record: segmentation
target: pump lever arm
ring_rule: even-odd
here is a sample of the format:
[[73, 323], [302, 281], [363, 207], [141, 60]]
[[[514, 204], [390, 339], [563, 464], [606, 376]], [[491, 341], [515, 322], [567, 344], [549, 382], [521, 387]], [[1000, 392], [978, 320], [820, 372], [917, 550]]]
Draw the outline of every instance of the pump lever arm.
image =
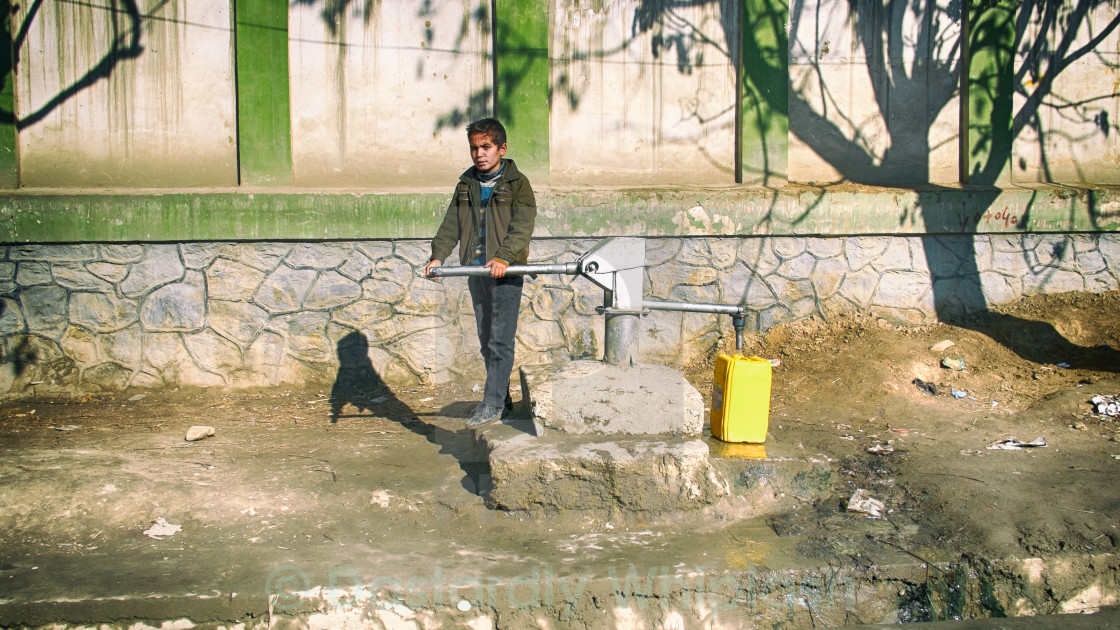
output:
[[[507, 268], [505, 275], [510, 276], [548, 274], [578, 275], [576, 262], [571, 263], [511, 265]], [[435, 278], [469, 276], [490, 276], [490, 269], [480, 266], [436, 266], [431, 269], [429, 277]]]

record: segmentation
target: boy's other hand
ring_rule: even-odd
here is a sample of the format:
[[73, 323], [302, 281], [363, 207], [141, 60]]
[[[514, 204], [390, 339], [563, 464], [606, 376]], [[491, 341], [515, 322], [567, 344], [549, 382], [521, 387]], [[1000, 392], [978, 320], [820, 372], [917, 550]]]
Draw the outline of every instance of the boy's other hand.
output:
[[434, 281], [440, 281], [440, 278], [434, 277], [431, 276], [431, 271], [433, 268], [441, 266], [441, 262], [437, 260], [430, 260], [425, 269], [425, 277], [426, 277]]
[[497, 278], [501, 278], [505, 276], [508, 265], [501, 261], [496, 259], [492, 259], [483, 266], [490, 269], [490, 277]]

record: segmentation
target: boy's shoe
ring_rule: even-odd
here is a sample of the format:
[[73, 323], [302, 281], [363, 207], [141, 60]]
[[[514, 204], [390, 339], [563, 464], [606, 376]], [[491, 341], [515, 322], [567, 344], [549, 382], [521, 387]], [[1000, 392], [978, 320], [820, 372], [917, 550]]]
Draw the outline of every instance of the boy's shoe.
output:
[[483, 403], [478, 405], [471, 417], [466, 424], [467, 428], [473, 429], [484, 426], [501, 419], [503, 415], [503, 407]]
[[514, 406], [514, 404], [511, 396], [507, 392], [507, 395], [504, 404], [504, 410], [501, 417], [506, 417], [512, 413]]

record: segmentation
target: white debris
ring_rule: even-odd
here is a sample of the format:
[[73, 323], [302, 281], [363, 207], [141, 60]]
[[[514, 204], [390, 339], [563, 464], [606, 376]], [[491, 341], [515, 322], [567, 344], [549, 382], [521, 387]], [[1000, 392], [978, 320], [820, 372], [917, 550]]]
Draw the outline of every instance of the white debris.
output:
[[187, 441], [198, 441], [215, 435], [215, 431], [214, 427], [210, 426], [197, 425], [189, 428], [184, 439]]
[[1091, 401], [1097, 414], [1105, 416], [1116, 417], [1120, 416], [1120, 402], [1117, 401], [1117, 396], [1113, 395], [1100, 395], [1092, 397]]
[[388, 490], [380, 490], [372, 493], [371, 504], [381, 506], [379, 507], [385, 508], [389, 507], [391, 495]]
[[874, 518], [880, 518], [885, 508], [885, 504], [881, 501], [873, 498], [867, 490], [861, 489], [857, 489], [851, 497], [847, 506], [847, 511], [857, 512], [867, 514]]
[[954, 341], [948, 340], [943, 340], [933, 345], [929, 349], [934, 352], [940, 352], [945, 350], [955, 345]]
[[142, 533], [156, 540], [161, 540], [165, 537], [168, 537], [182, 530], [181, 526], [176, 524], [172, 524], [166, 521], [164, 517], [159, 517], [154, 521], [152, 526]]
[[893, 446], [889, 444], [877, 444], [867, 449], [867, 453], [878, 454], [887, 454], [895, 452]]
[[1023, 448], [1046, 447], [1047, 443], [1044, 437], [1041, 436], [1032, 441], [1025, 443], [1013, 438], [1007, 438], [993, 443], [985, 447], [989, 450], [1022, 450]]
[[466, 600], [459, 600], [456, 606], [458, 610], [462, 612], [468, 612], [471, 608], [471, 603]]
[[133, 396], [128, 399], [129, 402], [135, 402], [143, 399], [147, 396], [144, 394], [138, 394]]

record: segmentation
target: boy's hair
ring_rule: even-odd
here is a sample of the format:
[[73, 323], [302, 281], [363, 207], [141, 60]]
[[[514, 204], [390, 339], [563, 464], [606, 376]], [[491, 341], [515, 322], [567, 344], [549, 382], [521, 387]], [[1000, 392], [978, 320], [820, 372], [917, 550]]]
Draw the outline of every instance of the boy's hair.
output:
[[505, 129], [501, 122], [494, 118], [484, 118], [471, 123], [467, 127], [467, 133], [468, 137], [476, 134], [482, 134], [490, 136], [495, 145], [500, 146], [506, 143], [507, 138]]

